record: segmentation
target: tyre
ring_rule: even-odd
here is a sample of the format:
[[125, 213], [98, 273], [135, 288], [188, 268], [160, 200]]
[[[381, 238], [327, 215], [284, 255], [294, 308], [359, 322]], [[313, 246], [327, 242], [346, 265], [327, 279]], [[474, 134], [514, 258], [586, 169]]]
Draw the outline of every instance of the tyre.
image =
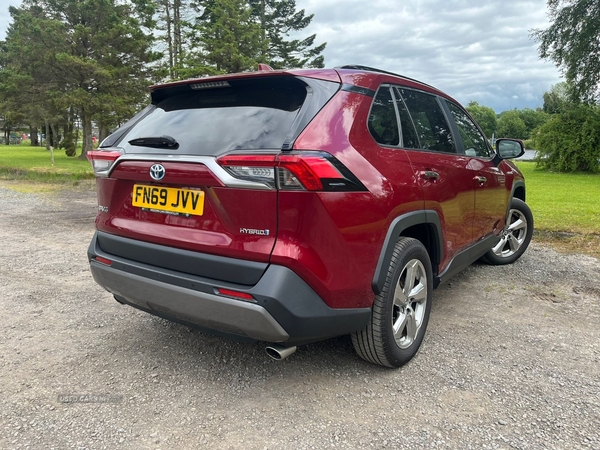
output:
[[533, 216], [530, 209], [526, 203], [519, 199], [513, 198], [511, 202], [507, 223], [501, 234], [501, 238], [499, 242], [483, 256], [483, 260], [488, 263], [494, 265], [499, 265], [510, 264], [517, 260], [526, 250], [531, 240], [533, 231]]
[[428, 323], [431, 307], [431, 297], [433, 289], [433, 279], [430, 258], [425, 248], [420, 241], [410, 238], [400, 238], [396, 244], [388, 270], [385, 284], [381, 293], [377, 295], [373, 303], [371, 320], [365, 329], [352, 334], [352, 341], [357, 354], [368, 362], [397, 369], [412, 359], [419, 349]]

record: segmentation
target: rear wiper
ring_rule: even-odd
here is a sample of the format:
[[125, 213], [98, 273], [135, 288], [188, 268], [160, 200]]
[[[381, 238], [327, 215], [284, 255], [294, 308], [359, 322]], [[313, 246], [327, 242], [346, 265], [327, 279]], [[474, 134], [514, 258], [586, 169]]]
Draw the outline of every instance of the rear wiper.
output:
[[142, 146], [156, 148], [172, 149], [175, 150], [179, 148], [179, 144], [173, 137], [164, 135], [166, 136], [152, 137], [146, 137], [138, 138], [128, 141], [129, 144], [133, 146]]

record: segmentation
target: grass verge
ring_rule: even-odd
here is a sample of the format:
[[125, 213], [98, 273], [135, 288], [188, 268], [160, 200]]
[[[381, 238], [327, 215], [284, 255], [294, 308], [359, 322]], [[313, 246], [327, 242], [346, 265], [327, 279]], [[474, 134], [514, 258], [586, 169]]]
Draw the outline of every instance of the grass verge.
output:
[[555, 173], [537, 170], [534, 162], [517, 162], [517, 166], [524, 173], [527, 189], [527, 202], [533, 211], [536, 232], [534, 236], [535, 241], [552, 245], [560, 250], [585, 253], [600, 257], [600, 174], [574, 173]]
[[93, 170], [87, 160], [82, 160], [77, 157], [68, 157], [62, 149], [54, 150], [54, 165], [51, 164], [50, 152], [43, 147], [37, 147], [14, 145], [0, 145], [0, 179], [23, 180], [42, 182], [69, 182], [94, 178]]

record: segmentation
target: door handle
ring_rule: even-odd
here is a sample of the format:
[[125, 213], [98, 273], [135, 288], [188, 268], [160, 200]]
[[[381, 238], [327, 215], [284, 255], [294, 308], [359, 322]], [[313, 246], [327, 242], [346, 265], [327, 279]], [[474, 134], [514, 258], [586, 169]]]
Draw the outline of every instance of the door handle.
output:
[[474, 179], [474, 181], [479, 182], [477, 183], [483, 184], [487, 182], [487, 178], [482, 176], [475, 176]]
[[421, 171], [420, 174], [422, 178], [430, 180], [436, 180], [439, 178], [440, 174], [434, 171], [426, 170], [428, 171]]

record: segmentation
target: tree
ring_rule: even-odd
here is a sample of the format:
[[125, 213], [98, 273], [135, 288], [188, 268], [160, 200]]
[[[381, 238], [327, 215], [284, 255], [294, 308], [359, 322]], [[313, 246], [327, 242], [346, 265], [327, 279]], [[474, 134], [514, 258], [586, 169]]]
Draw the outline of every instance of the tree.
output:
[[153, 3], [155, 3], [157, 15], [157, 27], [158, 33], [154, 33], [157, 40], [165, 42], [166, 63], [168, 72], [168, 76], [172, 81], [181, 77], [179, 71], [185, 68], [189, 38], [191, 27], [190, 17], [193, 12], [193, 5], [188, 2], [180, 0], [158, 0]]
[[[152, 6], [144, 0], [125, 2], [113, 0], [25, 0], [21, 8], [9, 8], [14, 21], [9, 29], [5, 45], [9, 52], [5, 55], [14, 73], [27, 76], [34, 82], [44, 83], [43, 79], [52, 80], [46, 86], [44, 104], [48, 110], [43, 114], [52, 115], [51, 109], [62, 112], [66, 122], [69, 111], [74, 112], [80, 117], [83, 129], [83, 143], [82, 158], [92, 147], [92, 119], [105, 128], [117, 122], [123, 117], [131, 117], [145, 96], [144, 89], [150, 83], [151, 63], [160, 56], [152, 51], [153, 37], [146, 31], [151, 24]], [[28, 47], [33, 51], [31, 55], [21, 55]]]
[[296, 11], [296, 0], [199, 0], [188, 3], [197, 15], [192, 26], [187, 34], [188, 39], [183, 48], [182, 65], [175, 75], [180, 78], [256, 69], [258, 63], [265, 63], [276, 69], [311, 67], [324, 67], [323, 51], [326, 44], [315, 45], [316, 35], [291, 40], [290, 35], [299, 33], [311, 23], [314, 15], [306, 15], [305, 10]]
[[322, 53], [326, 47], [326, 43], [315, 46], [316, 34], [311, 35], [303, 39], [285, 39], [293, 32], [304, 30], [311, 22], [314, 15], [306, 15], [305, 10], [296, 11], [296, 0], [249, 0], [252, 8], [252, 17], [260, 26], [260, 59], [274, 68], [291, 68], [314, 67], [319, 68], [324, 67], [324, 57]]
[[519, 116], [522, 120], [525, 125], [526, 129], [526, 139], [529, 139], [534, 131], [536, 129], [545, 123], [549, 119], [549, 115], [545, 113], [541, 110], [534, 110], [530, 108], [525, 108], [518, 111]]
[[562, 113], [552, 116], [550, 120], [540, 127], [537, 139], [538, 152], [537, 163], [540, 167], [551, 170], [564, 171], [595, 171], [599, 170], [600, 152], [600, 107], [593, 105], [579, 105]]
[[[42, 10], [38, 6], [25, 9], [11, 7], [9, 11], [13, 20], [7, 31], [7, 39], [0, 43], [0, 99], [3, 99], [4, 108], [13, 114], [19, 114], [25, 122], [29, 123], [32, 142], [37, 142], [38, 128], [46, 127], [46, 136], [50, 136], [49, 130], [54, 124], [63, 120], [64, 116], [54, 105], [54, 99], [61, 96], [61, 89], [51, 70], [56, 51], [65, 50], [63, 37], [64, 31], [60, 23], [47, 21]], [[55, 144], [46, 139], [47, 148]]]
[[510, 110], [502, 113], [498, 121], [497, 133], [498, 137], [521, 139], [527, 139], [527, 128], [524, 122], [521, 118], [517, 110]]
[[470, 115], [472, 116], [482, 129], [487, 137], [491, 138], [496, 131], [497, 127], [497, 117], [495, 111], [491, 108], [481, 105], [474, 101], [468, 103], [466, 108]]
[[203, 13], [197, 17], [195, 28], [196, 34], [193, 39], [193, 47], [200, 49], [191, 59], [191, 71], [194, 76], [210, 75], [217, 73], [228, 73], [244, 71], [256, 68], [258, 63], [260, 32], [259, 25], [253, 21], [251, 7], [243, 0], [208, 0], [197, 7], [203, 7]]
[[533, 31], [532, 35], [539, 43], [539, 57], [550, 59], [563, 71], [568, 82], [573, 84], [575, 94], [579, 99], [588, 100], [598, 95], [600, 80], [600, 19], [600, 3], [596, 0], [547, 0], [551, 25], [546, 29]]
[[551, 87], [551, 89], [543, 94], [543, 111], [548, 114], [556, 114], [565, 112], [574, 106], [573, 95], [574, 90], [572, 86], [565, 82], [561, 82]]

